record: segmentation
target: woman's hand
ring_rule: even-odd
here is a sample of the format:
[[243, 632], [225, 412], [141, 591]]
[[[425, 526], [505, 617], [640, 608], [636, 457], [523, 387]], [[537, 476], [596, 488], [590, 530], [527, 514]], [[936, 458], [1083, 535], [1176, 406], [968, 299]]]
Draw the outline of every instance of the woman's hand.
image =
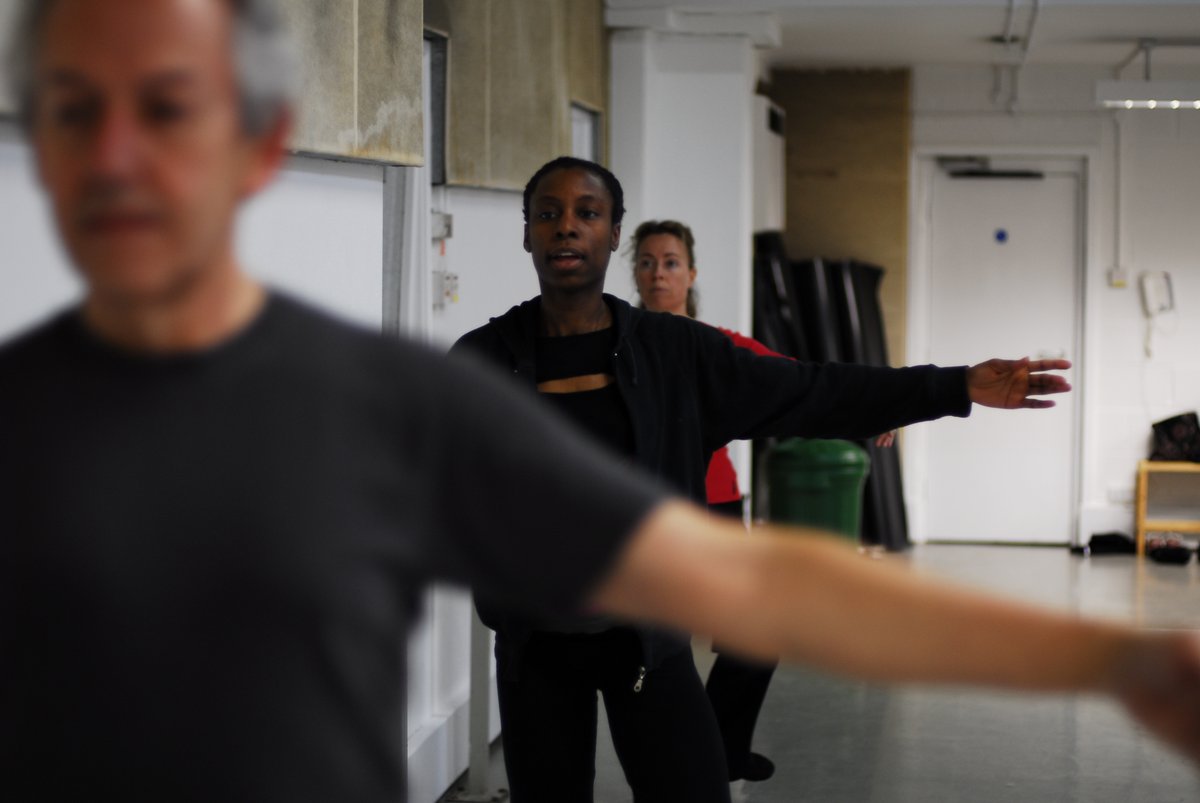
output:
[[967, 382], [969, 397], [973, 403], [1003, 409], [1031, 408], [1036, 409], [1053, 407], [1056, 403], [1052, 400], [1036, 399], [1031, 397], [1068, 392], [1072, 388], [1063, 377], [1045, 371], [1070, 369], [1071, 364], [1068, 360], [1056, 359], [1030, 361], [1027, 357], [1019, 360], [992, 359], [967, 369]]

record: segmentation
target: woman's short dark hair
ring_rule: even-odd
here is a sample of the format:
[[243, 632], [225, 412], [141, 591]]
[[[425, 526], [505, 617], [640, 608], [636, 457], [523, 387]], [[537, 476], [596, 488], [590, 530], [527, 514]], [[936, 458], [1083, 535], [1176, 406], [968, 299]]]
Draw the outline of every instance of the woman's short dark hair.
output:
[[612, 200], [612, 213], [611, 217], [613, 226], [620, 225], [625, 213], [623, 191], [620, 183], [612, 172], [595, 162], [570, 156], [562, 156], [548, 162], [536, 171], [525, 187], [523, 197], [523, 214], [525, 222], [528, 223], [531, 198], [538, 184], [546, 175], [559, 170], [576, 169], [585, 171], [600, 179], [605, 185]]
[[[680, 240], [686, 248], [689, 268], [694, 269], [696, 264], [694, 235], [690, 227], [681, 222], [673, 220], [648, 220], [640, 224], [630, 238], [629, 251], [633, 258], [633, 269], [636, 275], [637, 265], [637, 255], [643, 241], [650, 236], [665, 234], [673, 236]], [[687, 290], [686, 309], [688, 317], [696, 318], [698, 309], [698, 293], [693, 285]]]

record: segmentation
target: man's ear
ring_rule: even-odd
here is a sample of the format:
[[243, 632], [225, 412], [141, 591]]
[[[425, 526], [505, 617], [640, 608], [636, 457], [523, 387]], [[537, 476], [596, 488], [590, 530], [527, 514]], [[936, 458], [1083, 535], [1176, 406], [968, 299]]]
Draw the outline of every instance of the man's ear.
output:
[[527, 253], [531, 253], [532, 251], [529, 234], [529, 225], [526, 223], [523, 230], [523, 245], [524, 249]]
[[286, 147], [293, 129], [293, 112], [288, 108], [280, 113], [267, 131], [250, 140], [248, 162], [243, 182], [241, 196], [243, 200], [257, 194], [273, 180], [281, 168], [287, 152]]
[[621, 230], [621, 224], [616, 224], [613, 228], [610, 245], [610, 250], [615, 253], [618, 250]]

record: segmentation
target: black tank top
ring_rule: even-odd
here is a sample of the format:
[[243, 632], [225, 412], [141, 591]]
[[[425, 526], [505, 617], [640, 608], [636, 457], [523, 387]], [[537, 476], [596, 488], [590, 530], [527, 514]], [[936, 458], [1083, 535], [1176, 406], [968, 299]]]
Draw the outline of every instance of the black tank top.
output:
[[[564, 393], [541, 393], [543, 397], [612, 452], [629, 457], [633, 456], [635, 447], [631, 419], [621, 397], [616, 381], [604, 387], [594, 390]], [[537, 337], [535, 346], [536, 378], [537, 383], [595, 374], [613, 374], [612, 358], [616, 337], [616, 328], [610, 327], [591, 333], [553, 337]]]
[[[615, 381], [603, 388], [576, 392], [544, 392], [540, 395], [590, 435], [607, 450], [632, 459], [635, 448], [631, 418]], [[538, 336], [535, 346], [535, 378], [538, 383], [560, 379], [599, 374], [612, 375], [612, 356], [616, 340], [616, 328], [611, 327], [591, 333], [552, 337]], [[538, 629], [557, 633], [596, 634], [607, 631], [616, 625], [615, 621], [603, 615], [582, 612], [539, 623]]]

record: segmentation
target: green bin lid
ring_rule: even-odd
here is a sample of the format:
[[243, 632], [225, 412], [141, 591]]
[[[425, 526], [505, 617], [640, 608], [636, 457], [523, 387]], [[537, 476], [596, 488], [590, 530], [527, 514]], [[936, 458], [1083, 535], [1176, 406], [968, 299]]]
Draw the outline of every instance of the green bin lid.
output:
[[854, 443], [845, 440], [793, 438], [782, 442], [773, 447], [768, 458], [771, 462], [781, 461], [790, 464], [798, 464], [832, 466], [866, 466], [869, 462], [869, 457], [866, 451]]

